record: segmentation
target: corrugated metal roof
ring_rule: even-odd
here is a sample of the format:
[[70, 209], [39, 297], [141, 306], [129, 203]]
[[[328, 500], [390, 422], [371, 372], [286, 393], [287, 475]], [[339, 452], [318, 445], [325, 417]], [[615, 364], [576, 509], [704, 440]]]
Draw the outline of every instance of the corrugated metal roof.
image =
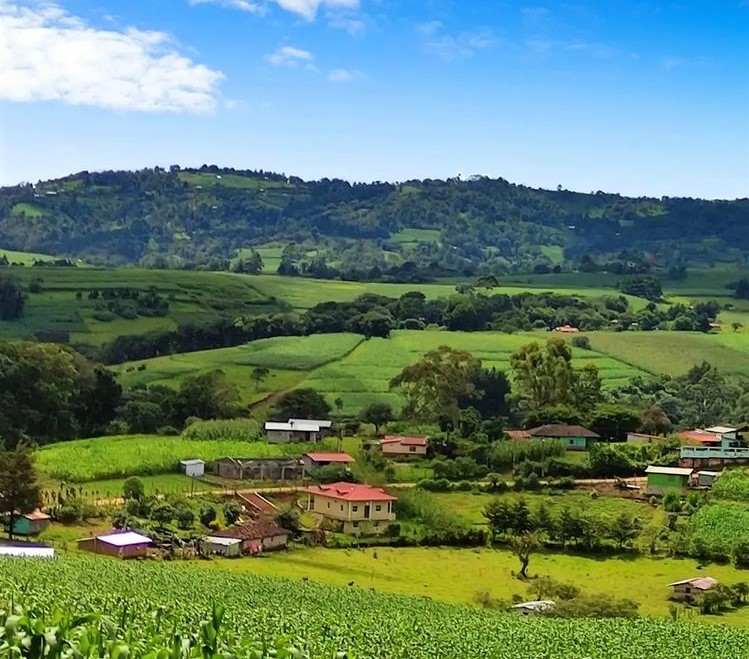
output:
[[312, 486], [305, 489], [309, 493], [329, 497], [335, 499], [353, 501], [397, 501], [396, 497], [390, 495], [382, 489], [362, 484], [357, 484], [342, 482], [325, 485]]
[[736, 432], [740, 429], [737, 428], [722, 426], [719, 425], [704, 429], [709, 432], [720, 434], [726, 434]]
[[153, 541], [149, 538], [133, 531], [127, 531], [120, 533], [115, 533], [97, 536], [97, 540], [113, 546], [122, 547], [144, 544], [149, 544]]
[[240, 538], [226, 537], [208, 536], [204, 538], [204, 541], [209, 542], [213, 544], [224, 546], [231, 546], [242, 542]]
[[700, 590], [708, 590], [714, 587], [718, 584], [717, 580], [711, 577], [698, 577], [679, 581], [668, 584], [669, 587], [689, 584], [691, 586]]
[[186, 460], [182, 460], [181, 459], [180, 464], [186, 466], [196, 465], [200, 464], [205, 465], [205, 461], [204, 461], [200, 459], [188, 459]]
[[354, 458], [347, 454], [342, 452], [312, 452], [303, 454], [315, 462], [347, 463], [355, 462]]
[[688, 468], [671, 467], [665, 466], [651, 465], [646, 468], [645, 473], [650, 474], [658, 474], [671, 475], [688, 476], [692, 474], [693, 470], [694, 469]]

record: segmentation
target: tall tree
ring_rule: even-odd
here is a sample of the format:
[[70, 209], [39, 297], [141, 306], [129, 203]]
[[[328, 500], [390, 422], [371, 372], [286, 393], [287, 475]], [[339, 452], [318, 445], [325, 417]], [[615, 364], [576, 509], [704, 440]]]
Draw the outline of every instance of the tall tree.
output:
[[18, 320], [23, 314], [26, 298], [26, 296], [20, 283], [15, 277], [1, 276], [0, 279], [0, 320], [7, 321]]
[[443, 416], [456, 422], [459, 414], [459, 400], [481, 396], [471, 376], [482, 364], [470, 352], [457, 350], [444, 345], [427, 353], [417, 362], [403, 369], [390, 383], [390, 389], [398, 389], [406, 401], [407, 413], [421, 421], [433, 421]]
[[323, 396], [313, 388], [299, 388], [285, 394], [278, 400], [271, 413], [272, 418], [279, 419], [285, 421], [292, 418], [327, 419], [332, 409]]
[[261, 366], [257, 366], [252, 369], [251, 374], [251, 378], [255, 385], [255, 390], [258, 391], [260, 384], [270, 375], [270, 370], [266, 367]]
[[544, 536], [538, 532], [531, 532], [514, 536], [510, 542], [510, 546], [513, 552], [521, 562], [520, 576], [524, 579], [526, 579], [531, 554], [539, 550], [543, 546]]
[[230, 418], [238, 413], [240, 398], [238, 388], [229, 380], [224, 372], [220, 370], [216, 370], [203, 374], [185, 379], [181, 385], [175, 401], [175, 420], [180, 426], [187, 417], [194, 416], [203, 419]]
[[378, 403], [376, 402], [371, 404], [360, 413], [360, 420], [364, 423], [374, 424], [375, 428], [375, 434], [379, 435], [381, 426], [393, 420], [394, 416], [391, 407], [386, 403]]
[[41, 505], [41, 491], [37, 481], [31, 450], [25, 446], [19, 446], [12, 450], [0, 450], [0, 515], [7, 515], [9, 536], [12, 540], [14, 527], [17, 516], [32, 512]]

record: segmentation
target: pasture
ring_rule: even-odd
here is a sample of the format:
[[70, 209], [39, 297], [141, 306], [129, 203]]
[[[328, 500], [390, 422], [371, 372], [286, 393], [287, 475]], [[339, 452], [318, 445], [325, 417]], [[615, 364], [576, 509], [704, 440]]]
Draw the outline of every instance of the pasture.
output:
[[[12, 263], [19, 263], [25, 266], [32, 266], [35, 261], [46, 261], [55, 259], [56, 257], [52, 255], [38, 253], [17, 251], [0, 248], [0, 257], [4, 256]], [[27, 204], [17, 204], [17, 206], [27, 206]]]

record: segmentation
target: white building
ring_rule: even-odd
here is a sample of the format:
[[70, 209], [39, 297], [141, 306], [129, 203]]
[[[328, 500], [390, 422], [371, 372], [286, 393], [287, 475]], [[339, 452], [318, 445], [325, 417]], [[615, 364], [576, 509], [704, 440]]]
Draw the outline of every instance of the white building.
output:
[[266, 422], [264, 428], [266, 432], [267, 439], [269, 443], [285, 443], [294, 442], [317, 441], [328, 435], [332, 427], [332, 421], [328, 420], [294, 419], [290, 419], [286, 422]]
[[182, 470], [187, 476], [194, 477], [202, 477], [205, 472], [205, 461], [198, 459], [188, 459], [180, 461], [180, 463]]

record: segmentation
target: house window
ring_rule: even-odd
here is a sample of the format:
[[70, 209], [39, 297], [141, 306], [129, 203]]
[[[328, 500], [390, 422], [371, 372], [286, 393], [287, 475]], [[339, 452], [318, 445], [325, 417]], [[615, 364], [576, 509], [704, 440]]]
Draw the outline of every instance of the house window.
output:
[[409, 448], [409, 452], [416, 452], [416, 447], [412, 446], [410, 447]]
[[380, 512], [382, 508], [381, 505], [376, 505], [375, 508], [376, 511], [379, 512]]
[[330, 502], [327, 502], [327, 508], [330, 508]]
[[358, 512], [358, 505], [354, 505], [352, 508], [353, 513], [354, 512]]
[[344, 509], [344, 507], [341, 503], [340, 510], [343, 511]]
[[353, 523], [353, 527], [356, 528], [360, 527], [359, 526], [359, 522], [358, 521], [354, 521]]
[[380, 522], [376, 521], [373, 524], [373, 525], [375, 528], [379, 527], [379, 523]]

